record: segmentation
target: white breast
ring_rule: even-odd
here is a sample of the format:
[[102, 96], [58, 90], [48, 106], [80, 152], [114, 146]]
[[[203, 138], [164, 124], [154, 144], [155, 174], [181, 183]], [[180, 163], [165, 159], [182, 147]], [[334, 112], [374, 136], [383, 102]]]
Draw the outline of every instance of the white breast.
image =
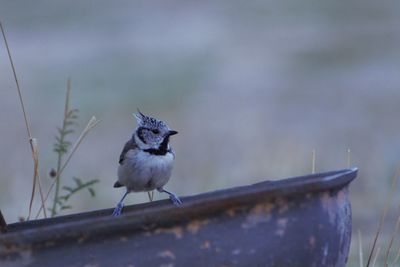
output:
[[171, 175], [173, 165], [174, 157], [173, 153], [168, 153], [165, 155], [155, 155], [139, 150], [129, 150], [126, 154], [122, 165], [119, 166], [118, 171], [118, 181], [132, 191], [148, 191], [163, 187], [168, 181]]

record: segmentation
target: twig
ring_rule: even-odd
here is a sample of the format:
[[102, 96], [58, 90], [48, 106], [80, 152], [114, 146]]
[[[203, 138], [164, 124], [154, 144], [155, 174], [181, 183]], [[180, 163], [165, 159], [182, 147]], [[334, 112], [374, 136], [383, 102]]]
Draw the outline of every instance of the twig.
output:
[[372, 256], [374, 252], [380, 233], [388, 211], [390, 207], [392, 201], [392, 197], [394, 192], [396, 188], [398, 172], [399, 172], [399, 169], [398, 169], [392, 179], [391, 189], [388, 196], [381, 218], [379, 222], [378, 227], [376, 234], [374, 238], [373, 244], [369, 254], [368, 261], [366, 267], [369, 267], [371, 262]]
[[[26, 128], [28, 136], [33, 158], [34, 164], [34, 168], [33, 185], [30, 202], [29, 206], [29, 210], [28, 219], [29, 220], [31, 214], [34, 197], [35, 193], [35, 189], [36, 183], [38, 179], [38, 173], [37, 169], [38, 165], [38, 160], [37, 149], [35, 152], [35, 148], [37, 148], [37, 144], [36, 144], [34, 139], [31, 134], [31, 130], [30, 129], [23, 99], [18, 80], [16, 73], [16, 70], [14, 65], [9, 47], [3, 26], [0, 20], [0, 27], [6, 48], [13, 73], [15, 81], [20, 102], [22, 109], [23, 114]], [[43, 196], [41, 194], [42, 207], [44, 207]], [[46, 218], [46, 212], [45, 215]], [[40, 192], [41, 193], [41, 189]]]
[[[98, 120], [93, 116], [89, 121], [85, 128], [82, 132], [80, 136], [78, 138], [76, 142], [73, 146], [66, 160], [60, 169], [58, 175], [62, 175], [61, 174], [69, 162], [74, 153], [77, 149], [84, 138], [89, 132], [92, 128], [96, 126], [100, 121], [101, 120]], [[44, 200], [47, 201], [48, 197], [49, 197], [50, 193], [54, 186], [56, 182], [56, 179], [54, 179], [48, 191]], [[39, 213], [40, 213], [43, 207], [41, 207], [38, 212]]]

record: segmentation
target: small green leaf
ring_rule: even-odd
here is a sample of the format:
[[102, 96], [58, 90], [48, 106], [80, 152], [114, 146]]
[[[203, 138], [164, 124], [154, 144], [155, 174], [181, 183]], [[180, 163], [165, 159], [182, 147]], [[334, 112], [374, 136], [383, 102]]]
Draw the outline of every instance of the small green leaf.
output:
[[59, 134], [62, 135], [63, 131], [64, 131], [63, 128], [59, 127], [56, 128]]
[[63, 189], [67, 191], [72, 192], [74, 191], [71, 187], [67, 186], [63, 186]]
[[78, 186], [81, 186], [82, 184], [82, 183], [81, 179], [77, 177], [73, 177], [73, 178]]
[[90, 187], [89, 186], [88, 190], [91, 195], [91, 197], [95, 197], [96, 194], [95, 193], [94, 189]]
[[[69, 130], [65, 130], [64, 133], [64, 135], [66, 135], [74, 133], [74, 130], [70, 129]], [[70, 143], [69, 141], [68, 143]]]
[[62, 141], [64, 142], [60, 143], [61, 147], [62, 147], [66, 149], [72, 144], [71, 142], [67, 141]]
[[69, 205], [64, 205], [66, 206], [62, 206], [61, 209], [61, 210], [70, 209], [73, 207]]
[[[47, 209], [49, 210], [47, 211], [52, 212], [52, 209], [50, 208]], [[54, 215], [57, 215], [57, 212], [55, 210]]]
[[69, 197], [69, 195], [63, 195], [65, 196], [60, 196], [59, 199], [63, 201], [67, 201]]
[[69, 110], [66, 115], [66, 117], [70, 117], [72, 114], [73, 116], [73, 114], [75, 111], [75, 109], [71, 109], [73, 110]]
[[93, 179], [89, 181], [88, 180], [87, 184], [91, 184], [91, 185], [99, 182], [99, 180], [97, 179]]
[[66, 128], [68, 126], [77, 125], [77, 123], [73, 121], [69, 120], [68, 119], [65, 123]]

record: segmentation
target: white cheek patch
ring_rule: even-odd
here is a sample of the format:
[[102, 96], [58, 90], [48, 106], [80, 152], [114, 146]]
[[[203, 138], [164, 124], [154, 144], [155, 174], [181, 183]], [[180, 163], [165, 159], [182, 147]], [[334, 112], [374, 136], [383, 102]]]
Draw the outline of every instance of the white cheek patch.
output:
[[134, 139], [136, 143], [139, 147], [139, 148], [143, 150], [152, 149], [158, 149], [163, 140], [160, 136], [154, 137], [154, 142], [152, 142], [144, 143], [139, 137], [136, 132], [134, 135]]
[[135, 133], [134, 138], [135, 142], [141, 150], [143, 150], [150, 149], [151, 147], [151, 145], [144, 143]]

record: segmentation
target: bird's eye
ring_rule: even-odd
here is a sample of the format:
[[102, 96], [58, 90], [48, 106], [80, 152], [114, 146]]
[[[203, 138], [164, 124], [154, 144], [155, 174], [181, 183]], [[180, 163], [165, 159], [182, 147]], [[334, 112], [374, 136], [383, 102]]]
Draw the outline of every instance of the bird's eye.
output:
[[154, 129], [152, 130], [153, 134], [159, 134], [159, 130], [158, 129]]

